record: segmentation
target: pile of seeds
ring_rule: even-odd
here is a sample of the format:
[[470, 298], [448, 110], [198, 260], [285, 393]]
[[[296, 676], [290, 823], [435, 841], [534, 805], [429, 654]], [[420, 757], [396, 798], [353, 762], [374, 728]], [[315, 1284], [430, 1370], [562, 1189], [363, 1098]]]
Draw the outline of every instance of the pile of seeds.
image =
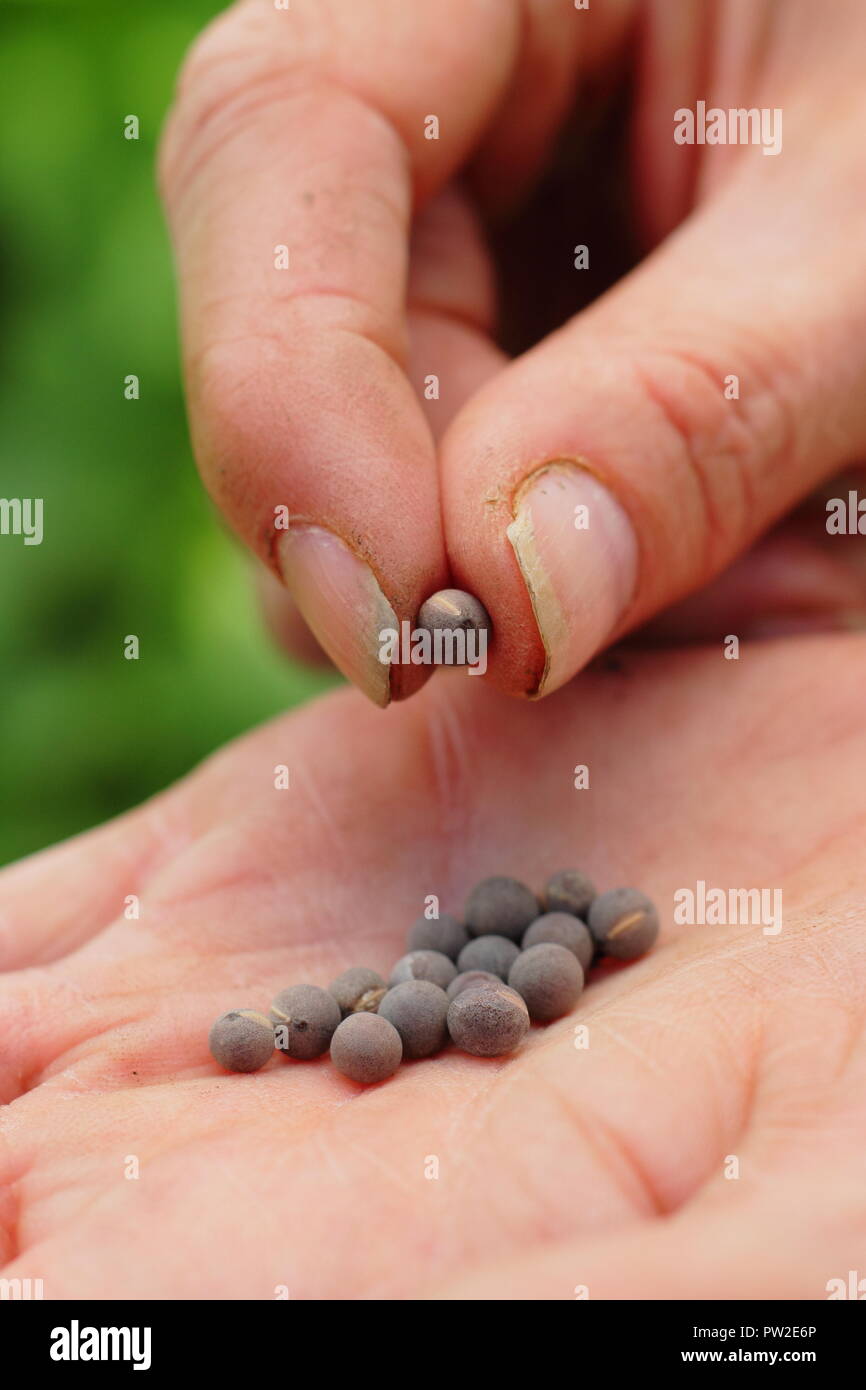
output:
[[342, 1074], [363, 1085], [379, 1082], [394, 1074], [402, 1060], [429, 1057], [450, 1042], [476, 1056], [500, 1056], [517, 1048], [532, 1022], [547, 1023], [567, 1013], [579, 998], [589, 968], [603, 956], [628, 961], [644, 954], [656, 940], [659, 923], [654, 903], [637, 889], [622, 888], [599, 894], [586, 876], [573, 869], [554, 875], [546, 884], [540, 903], [526, 885], [507, 877], [486, 878], [468, 896], [463, 923], [448, 914], [416, 920], [408, 933], [408, 952], [395, 965], [387, 983], [376, 971], [360, 965], [346, 970], [325, 989], [307, 983], [288, 987], [275, 996], [268, 1015], [247, 1008], [222, 1014], [210, 1029], [209, 1046], [216, 1061], [229, 1071], [252, 1072], [263, 1067], [277, 1049], [296, 1059], [313, 1059], [329, 1050], [333, 1064]]

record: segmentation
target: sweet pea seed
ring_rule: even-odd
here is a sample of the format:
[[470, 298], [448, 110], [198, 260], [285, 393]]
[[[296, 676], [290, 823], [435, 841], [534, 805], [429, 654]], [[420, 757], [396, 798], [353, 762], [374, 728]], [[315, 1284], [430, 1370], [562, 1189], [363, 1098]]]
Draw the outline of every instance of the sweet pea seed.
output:
[[418, 617], [418, 626], [432, 633], [438, 631], [468, 631], [484, 632], [489, 636], [491, 629], [491, 621], [485, 608], [473, 594], [457, 589], [445, 589], [436, 592], [422, 604]]
[[386, 983], [378, 973], [367, 967], [356, 966], [349, 968], [330, 983], [328, 990], [338, 1002], [342, 1016], [359, 1011], [376, 1011], [387, 989]]
[[438, 985], [444, 990], [456, 976], [457, 970], [453, 962], [443, 953], [432, 950], [414, 950], [400, 958], [392, 970], [389, 982], [392, 987], [411, 979], [427, 980]]
[[576, 870], [566, 870], [549, 877], [541, 897], [547, 913], [565, 912], [585, 919], [592, 901], [596, 895], [596, 888], [587, 876]]
[[588, 970], [595, 952], [595, 942], [587, 925], [580, 919], [566, 912], [557, 911], [546, 913], [539, 917], [527, 928], [522, 940], [522, 949], [525, 950], [534, 945], [547, 942], [558, 944], [567, 948], [575, 955], [584, 971]]
[[458, 957], [458, 970], [464, 972], [472, 970], [488, 972], [506, 981], [510, 969], [519, 954], [519, 948], [515, 942], [504, 936], [489, 934], [474, 939], [465, 946]]
[[575, 955], [565, 947], [555, 943], [546, 942], [532, 946], [520, 954], [509, 972], [508, 984], [522, 996], [533, 1022], [548, 1022], [560, 1017], [571, 1009], [582, 991], [584, 980], [583, 971]]
[[431, 950], [439, 952], [454, 960], [469, 940], [469, 934], [465, 927], [454, 917], [448, 914], [440, 914], [439, 919], [428, 919], [423, 916], [418, 917], [409, 930], [407, 944], [410, 951], [419, 950]]
[[446, 1021], [448, 1002], [444, 989], [427, 980], [413, 979], [397, 985], [386, 993], [379, 1007], [379, 1014], [395, 1027], [401, 1038], [404, 1058], [415, 1059], [426, 1057], [440, 1050], [446, 1043], [448, 1036]]
[[229, 1011], [218, 1018], [211, 1027], [209, 1035], [209, 1045], [212, 1056], [226, 1070], [237, 1072], [254, 1072], [263, 1067], [273, 1054], [275, 1046], [273, 1023], [260, 1012], [250, 1009]]
[[458, 994], [468, 987], [499, 987], [503, 982], [501, 977], [491, 972], [482, 970], [469, 970], [458, 974], [448, 987], [446, 994], [449, 1003]]
[[384, 1080], [395, 1072], [401, 1063], [403, 1050], [400, 1034], [392, 1023], [378, 1013], [357, 1012], [347, 1016], [336, 1029], [331, 1040], [331, 1059], [337, 1071], [360, 1084], [374, 1084]]
[[588, 925], [601, 953], [620, 960], [632, 960], [648, 951], [655, 941], [659, 930], [658, 912], [651, 900], [637, 889], [619, 888], [602, 894], [595, 898], [589, 912]]
[[467, 901], [464, 916], [467, 928], [472, 936], [495, 934], [519, 941], [527, 927], [539, 914], [539, 907], [535, 896], [526, 885], [514, 879], [503, 876], [495, 876], [484, 880], [473, 889]]
[[499, 1056], [511, 1051], [519, 1044], [529, 1028], [529, 1015], [525, 1005], [513, 990], [501, 984], [497, 987], [468, 987], [458, 994], [448, 1006], [447, 1022], [450, 1035], [455, 1044], [468, 1053], [479, 1056]]
[[282, 990], [271, 1003], [270, 1016], [273, 1021], [276, 1043], [279, 1050], [299, 1060], [308, 1060], [318, 1057], [327, 1050], [334, 1032], [340, 1021], [340, 1008], [334, 996], [327, 990], [308, 984], [300, 984]]

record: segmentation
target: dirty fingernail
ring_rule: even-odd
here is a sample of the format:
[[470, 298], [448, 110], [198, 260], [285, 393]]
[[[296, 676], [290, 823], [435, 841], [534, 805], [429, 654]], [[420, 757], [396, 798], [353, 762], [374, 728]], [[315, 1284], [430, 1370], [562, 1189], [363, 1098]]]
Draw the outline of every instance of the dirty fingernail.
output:
[[396, 614], [384, 595], [370, 567], [331, 531], [314, 525], [298, 524], [291, 526], [279, 542], [277, 557], [283, 581], [290, 590], [304, 618], [321, 646], [345, 676], [380, 707], [386, 707], [390, 698], [390, 665], [379, 660], [382, 630], [398, 628]]
[[545, 667], [535, 695], [546, 695], [561, 686], [595, 654], [615, 628], [632, 596], [637, 574], [637, 543], [630, 521], [615, 497], [587, 471], [568, 461], [553, 461], [527, 478], [514, 499], [514, 520], [506, 530], [527, 587], [546, 656]]

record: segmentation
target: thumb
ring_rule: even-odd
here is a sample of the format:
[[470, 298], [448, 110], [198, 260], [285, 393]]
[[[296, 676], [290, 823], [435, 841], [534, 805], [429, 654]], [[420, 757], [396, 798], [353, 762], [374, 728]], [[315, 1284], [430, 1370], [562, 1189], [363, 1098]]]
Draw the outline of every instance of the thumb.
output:
[[866, 359], [862, 288], [866, 274], [866, 197], [828, 189], [822, 168], [787, 175], [776, 159], [742, 164], [737, 177], [620, 285], [496, 377], [457, 416], [441, 445], [443, 507], [454, 582], [478, 594], [492, 615], [497, 638], [489, 668], [494, 681], [509, 692], [543, 696], [561, 686], [604, 645], [715, 575], [821, 479], [866, 448], [866, 400], [861, 389]]

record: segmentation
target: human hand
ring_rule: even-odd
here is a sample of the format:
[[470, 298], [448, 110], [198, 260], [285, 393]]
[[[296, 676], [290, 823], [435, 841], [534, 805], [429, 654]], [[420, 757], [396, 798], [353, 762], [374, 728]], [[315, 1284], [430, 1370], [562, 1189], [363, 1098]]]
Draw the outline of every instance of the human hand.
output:
[[[613, 654], [537, 710], [452, 674], [391, 713], [386, 743], [378, 717], [355, 692], [343, 692], [252, 733], [135, 813], [0, 874], [0, 1247], [4, 1277], [43, 1278], [46, 1297], [272, 1298], [281, 1285], [295, 1298], [572, 1298], [580, 1285], [594, 1298], [825, 1297], [827, 1282], [863, 1265], [866, 957], [861, 861], [866, 802], [866, 735], [861, 717], [866, 655], [860, 639], [835, 636], [744, 647], [736, 664], [715, 653]], [[487, 1061], [449, 1050], [365, 1091], [338, 1075], [329, 1062], [273, 1061], [255, 1076], [225, 1075], [207, 1055], [208, 1025], [229, 1006], [263, 1007], [283, 984], [327, 981], [352, 962], [387, 971], [427, 893], [457, 911], [476, 879], [503, 870], [538, 886], [552, 870], [583, 866], [603, 889], [629, 881], [646, 889], [661, 906], [662, 940], [644, 960], [593, 978], [572, 1016], [530, 1034], [514, 1056]], [[711, 886], [783, 889], [783, 928], [774, 936], [755, 926], [675, 926], [671, 895], [701, 879]], [[574, 765], [590, 767], [590, 790], [573, 790]], [[289, 790], [274, 789], [275, 765], [289, 767]], [[125, 920], [124, 901], [136, 894], [141, 917]], [[575, 1047], [576, 1026], [587, 1025], [589, 1047]]]
[[[245, 0], [208, 28], [189, 57], [164, 145], [161, 173], [177, 253], [192, 434], [206, 485], [233, 525], [290, 592], [327, 653], [379, 705], [412, 692], [430, 671], [379, 663], [379, 632], [414, 617], [426, 595], [449, 581], [478, 594], [494, 618], [490, 676], [507, 693], [547, 693], [564, 683], [599, 647], [705, 583], [820, 480], [862, 454], [866, 443], [864, 91], [860, 72], [866, 13], [856, 0], [840, 0], [819, 18], [808, 0], [710, 6], [618, 0], [581, 10], [540, 0], [444, 0], [434, 6], [397, 0], [297, 0], [285, 11], [268, 0]], [[621, 69], [636, 29], [634, 184], [638, 220], [655, 252], [601, 299], [510, 364], [495, 343], [493, 270], [477, 212], [530, 194], [576, 94]], [[766, 157], [759, 145], [676, 145], [674, 113], [703, 99], [722, 108], [782, 109], [782, 150]], [[559, 216], [545, 203], [533, 245], [555, 246], [528, 258], [525, 279], [502, 288], [523, 303], [540, 296], [546, 270], [569, 274], [595, 188], [570, 188]], [[439, 377], [440, 400], [423, 399], [429, 375]], [[574, 529], [575, 507], [588, 506], [589, 529]], [[725, 380], [738, 377], [739, 399], [726, 399]], [[288, 248], [288, 270], [276, 269], [279, 246]]]

